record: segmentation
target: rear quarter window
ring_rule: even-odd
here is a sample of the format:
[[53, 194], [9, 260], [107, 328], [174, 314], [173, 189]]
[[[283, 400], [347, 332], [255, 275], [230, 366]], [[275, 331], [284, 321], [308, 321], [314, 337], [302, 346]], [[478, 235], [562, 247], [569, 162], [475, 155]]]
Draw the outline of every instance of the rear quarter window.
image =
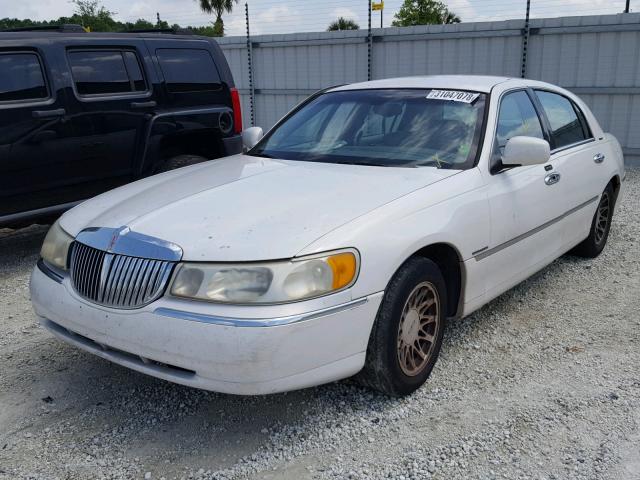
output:
[[0, 102], [26, 101], [44, 99], [48, 97], [48, 93], [42, 68], [38, 56], [33, 53], [4, 53], [0, 55]]
[[220, 76], [212, 57], [208, 51], [203, 49], [170, 48], [172, 49], [157, 49], [156, 54], [164, 77], [167, 90], [171, 93], [182, 93], [216, 91], [222, 88]]

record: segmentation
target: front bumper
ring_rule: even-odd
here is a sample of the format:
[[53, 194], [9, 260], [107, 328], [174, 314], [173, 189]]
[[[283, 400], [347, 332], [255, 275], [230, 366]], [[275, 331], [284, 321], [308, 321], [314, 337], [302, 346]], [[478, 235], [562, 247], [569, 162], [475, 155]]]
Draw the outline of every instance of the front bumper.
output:
[[31, 279], [31, 296], [34, 307], [42, 325], [58, 338], [101, 357], [137, 371], [184, 385], [231, 394], [265, 394], [298, 389], [346, 378], [356, 373], [363, 367], [369, 336], [383, 293], [319, 309], [317, 302], [312, 303], [313, 309], [303, 312], [305, 301], [296, 305], [297, 312], [291, 312], [291, 305], [272, 308], [244, 307], [245, 315], [228, 316], [229, 310], [217, 305], [192, 302], [164, 297], [146, 307], [136, 310], [117, 310], [94, 305], [77, 296], [67, 278], [58, 283], [35, 267]]

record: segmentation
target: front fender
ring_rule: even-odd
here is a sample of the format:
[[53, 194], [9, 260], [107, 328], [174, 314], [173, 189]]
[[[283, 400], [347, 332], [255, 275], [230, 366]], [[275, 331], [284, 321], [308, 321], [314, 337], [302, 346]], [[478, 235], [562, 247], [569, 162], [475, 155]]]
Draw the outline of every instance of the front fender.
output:
[[298, 255], [305, 255], [339, 248], [352, 247], [357, 249], [361, 256], [361, 268], [358, 280], [353, 288], [353, 299], [384, 290], [391, 277], [406, 260], [424, 247], [438, 243], [450, 244], [459, 254], [462, 261], [472, 258], [474, 252], [488, 245], [490, 234], [489, 207], [483, 179], [478, 169], [467, 170], [393, 201], [374, 210], [325, 235], [301, 251]]

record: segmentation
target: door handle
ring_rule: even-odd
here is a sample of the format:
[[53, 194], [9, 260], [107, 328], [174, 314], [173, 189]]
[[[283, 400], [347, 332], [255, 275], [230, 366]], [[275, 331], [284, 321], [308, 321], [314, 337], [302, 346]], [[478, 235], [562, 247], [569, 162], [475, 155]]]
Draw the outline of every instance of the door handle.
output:
[[60, 109], [50, 110], [38, 110], [32, 111], [32, 116], [35, 118], [44, 118], [57, 117], [62, 116], [66, 114], [66, 110], [63, 108], [58, 108]]
[[605, 159], [605, 155], [601, 153], [596, 153], [593, 158], [594, 162], [598, 164], [602, 163]]
[[551, 173], [547, 175], [546, 175], [544, 179], [546, 185], [552, 185], [557, 183], [560, 181], [561, 175], [558, 173]]
[[152, 100], [151, 101], [137, 102], [132, 102], [131, 105], [132, 108], [152, 108], [157, 106], [157, 102]]

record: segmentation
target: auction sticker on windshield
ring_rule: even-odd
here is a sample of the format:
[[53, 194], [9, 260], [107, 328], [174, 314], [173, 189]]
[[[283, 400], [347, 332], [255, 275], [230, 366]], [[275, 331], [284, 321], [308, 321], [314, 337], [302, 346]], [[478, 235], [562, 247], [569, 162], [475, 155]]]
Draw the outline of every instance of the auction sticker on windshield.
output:
[[461, 91], [445, 90], [431, 90], [426, 97], [428, 99], [433, 99], [454, 101], [466, 103], [471, 103], [479, 97], [480, 93], [474, 93]]

